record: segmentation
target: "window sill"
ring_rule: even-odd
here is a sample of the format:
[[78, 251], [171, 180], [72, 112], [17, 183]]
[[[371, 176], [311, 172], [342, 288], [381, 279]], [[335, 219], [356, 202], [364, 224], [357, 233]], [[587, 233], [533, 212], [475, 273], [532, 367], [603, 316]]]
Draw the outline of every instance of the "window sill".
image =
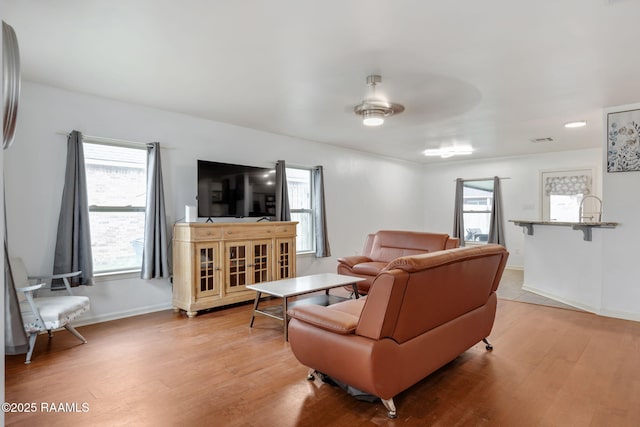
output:
[[126, 271], [108, 272], [100, 273], [96, 273], [94, 276], [95, 283], [116, 280], [120, 280], [136, 278], [140, 278], [140, 274], [141, 270], [128, 270]]
[[306, 251], [304, 252], [297, 252], [296, 255], [299, 256], [306, 256], [315, 255], [315, 251]]
[[465, 241], [465, 246], [479, 246], [486, 245], [488, 242], [469, 241]]

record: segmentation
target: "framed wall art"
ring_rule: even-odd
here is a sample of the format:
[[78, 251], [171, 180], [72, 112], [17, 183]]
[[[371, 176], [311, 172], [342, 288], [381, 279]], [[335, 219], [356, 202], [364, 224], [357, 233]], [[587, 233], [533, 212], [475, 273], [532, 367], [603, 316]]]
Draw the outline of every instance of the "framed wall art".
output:
[[640, 109], [634, 110], [608, 113], [607, 117], [607, 172], [617, 172], [640, 171]]

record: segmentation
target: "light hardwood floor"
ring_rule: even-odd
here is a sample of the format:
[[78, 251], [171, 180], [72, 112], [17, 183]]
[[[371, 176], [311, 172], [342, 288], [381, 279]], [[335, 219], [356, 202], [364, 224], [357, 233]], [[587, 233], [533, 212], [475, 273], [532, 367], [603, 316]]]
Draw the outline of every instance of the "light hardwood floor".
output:
[[640, 323], [606, 318], [587, 313], [499, 299], [496, 323], [490, 339], [496, 349], [488, 353], [480, 343], [397, 397], [398, 419], [388, 420], [382, 404], [357, 401], [338, 388], [305, 380], [307, 369], [296, 361], [283, 337], [281, 324], [273, 319], [257, 316], [253, 330], [248, 327], [251, 305], [243, 305], [202, 314], [193, 319], [167, 311], [78, 328], [89, 341], [84, 346], [65, 331], [56, 332], [51, 342], [44, 336], [39, 337], [31, 366], [23, 364], [24, 356], [6, 356], [6, 401], [19, 403], [75, 403], [81, 411], [83, 402], [88, 405], [88, 412], [6, 414], [6, 425], [52, 426], [401, 426], [640, 426]]

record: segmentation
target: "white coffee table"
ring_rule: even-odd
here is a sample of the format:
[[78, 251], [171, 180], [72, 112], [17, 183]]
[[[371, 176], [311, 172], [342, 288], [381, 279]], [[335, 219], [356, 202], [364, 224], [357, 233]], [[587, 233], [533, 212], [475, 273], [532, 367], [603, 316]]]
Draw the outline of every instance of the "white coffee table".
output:
[[[288, 341], [288, 318], [286, 314], [289, 307], [298, 303], [313, 303], [321, 305], [327, 305], [347, 299], [339, 296], [329, 295], [329, 289], [349, 285], [353, 287], [354, 294], [358, 299], [357, 283], [366, 279], [332, 273], [319, 274], [292, 278], [260, 283], [245, 286], [249, 289], [255, 290], [256, 294], [250, 324], [252, 328], [256, 313], [284, 321], [284, 339]], [[258, 308], [262, 294], [282, 298], [282, 306], [271, 306], [260, 309]], [[324, 290], [325, 294], [302, 299], [290, 303], [289, 298], [310, 293], [316, 292]]]

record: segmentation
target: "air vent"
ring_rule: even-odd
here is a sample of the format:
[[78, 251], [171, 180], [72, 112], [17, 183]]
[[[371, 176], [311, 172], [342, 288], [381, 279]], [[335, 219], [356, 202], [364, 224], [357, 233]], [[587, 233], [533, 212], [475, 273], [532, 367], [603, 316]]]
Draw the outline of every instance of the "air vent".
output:
[[544, 137], [540, 138], [535, 138], [530, 140], [531, 142], [536, 143], [548, 142], [552, 142], [554, 141], [553, 138], [549, 137]]

